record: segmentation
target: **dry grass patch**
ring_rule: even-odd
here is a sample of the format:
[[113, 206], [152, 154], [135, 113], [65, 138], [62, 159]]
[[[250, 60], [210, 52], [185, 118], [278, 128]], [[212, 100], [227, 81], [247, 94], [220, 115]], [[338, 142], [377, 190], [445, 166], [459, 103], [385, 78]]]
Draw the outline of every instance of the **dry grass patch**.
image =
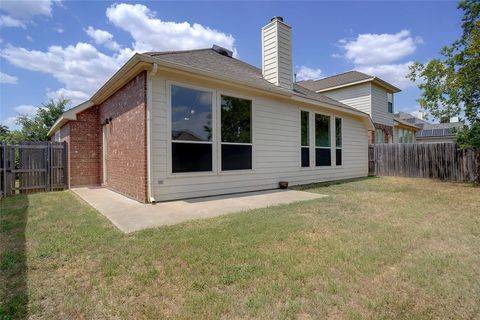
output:
[[201, 318], [242, 319], [246, 318], [301, 319], [331, 318], [336, 319], [446, 319], [471, 319], [479, 316], [480, 308], [480, 189], [471, 185], [450, 183], [419, 179], [391, 178], [372, 178], [337, 184], [324, 184], [301, 187], [310, 191], [330, 195], [325, 198], [192, 222], [124, 235], [93, 209], [81, 202], [68, 191], [17, 197], [1, 200], [0, 239], [1, 275], [0, 318], [165, 318], [182, 319]]

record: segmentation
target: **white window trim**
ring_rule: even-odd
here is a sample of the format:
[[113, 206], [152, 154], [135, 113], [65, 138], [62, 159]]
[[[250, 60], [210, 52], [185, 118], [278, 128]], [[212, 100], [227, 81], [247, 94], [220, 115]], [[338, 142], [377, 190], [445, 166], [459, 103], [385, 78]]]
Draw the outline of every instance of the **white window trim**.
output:
[[[334, 151], [335, 149], [334, 156], [334, 162], [332, 163], [335, 167], [339, 167], [339, 168], [343, 167], [344, 163], [344, 156], [343, 152], [344, 140], [344, 132], [343, 127], [344, 129], [344, 123], [343, 118], [338, 116], [334, 116], [334, 132], [335, 138], [333, 139], [334, 145]], [[336, 119], [339, 119], [341, 124], [341, 147], [338, 147], [336, 144]], [[342, 163], [341, 165], [337, 165], [336, 162], [336, 150], [338, 149], [342, 150]]]
[[[314, 151], [317, 149], [330, 149], [330, 165], [318, 166], [316, 164], [316, 152], [314, 152], [314, 163], [313, 163], [315, 168], [329, 168], [333, 167], [334, 162], [335, 158], [334, 150], [334, 145], [332, 141], [334, 134], [332, 134], [332, 130], [334, 130], [334, 125], [332, 125], [332, 121], [334, 121], [335, 115], [327, 113], [314, 112], [313, 120], [314, 122], [313, 130], [314, 132], [314, 146], [313, 144]], [[316, 129], [315, 118], [316, 114], [329, 117], [329, 138], [330, 146], [328, 147], [317, 147], [316, 144]]]
[[[167, 177], [181, 177], [204, 176], [210, 176], [215, 174], [217, 170], [217, 164], [215, 155], [217, 151], [215, 142], [216, 136], [216, 130], [212, 130], [212, 141], [196, 141], [174, 140], [172, 138], [172, 100], [171, 92], [172, 86], [177, 86], [212, 93], [212, 119], [216, 119], [216, 93], [213, 89], [181, 82], [167, 80], [167, 89], [166, 93], [167, 97], [167, 165]], [[212, 144], [212, 171], [188, 172], [180, 172], [174, 173], [173, 171], [172, 156], [172, 143], [187, 143], [208, 144]], [[212, 125], [215, 123], [212, 120]]]
[[[306, 170], [311, 169], [312, 165], [312, 115], [313, 111], [307, 109], [301, 108], [299, 108], [298, 116], [299, 122], [299, 134], [298, 136], [300, 148], [299, 149], [299, 158], [298, 162], [299, 164], [299, 168], [302, 170]], [[308, 112], [308, 141], [309, 145], [307, 146], [303, 146], [302, 144], [301, 133], [302, 133], [301, 126], [301, 115], [302, 111], [304, 112]], [[308, 147], [309, 151], [309, 165], [306, 167], [302, 166], [302, 148], [305, 148]]]
[[[218, 116], [215, 121], [218, 140], [217, 145], [218, 152], [217, 153], [218, 175], [229, 175], [251, 173], [255, 172], [255, 159], [254, 137], [255, 137], [254, 130], [254, 118], [255, 120], [254, 111], [254, 101], [253, 97], [240, 94], [232, 92], [221, 90], [217, 90], [217, 96]], [[251, 115], [250, 124], [251, 128], [250, 132], [251, 136], [251, 143], [241, 143], [221, 142], [221, 96], [227, 96], [251, 101]], [[221, 153], [221, 144], [230, 145], [248, 145], [252, 147], [252, 169], [228, 170], [222, 170]]]
[[[167, 156], [167, 173], [166, 178], [180, 178], [203, 177], [229, 175], [242, 175], [255, 173], [255, 168], [256, 164], [255, 157], [255, 127], [254, 123], [255, 119], [255, 100], [253, 97], [223, 90], [219, 90], [179, 81], [170, 80], [166, 80], [166, 102], [167, 144], [166, 148]], [[252, 145], [252, 169], [238, 170], [233, 170], [221, 171], [221, 113], [221, 106], [220, 101], [221, 95], [230, 96], [252, 101], [251, 126], [252, 143], [247, 145]], [[213, 128], [211, 141], [195, 141], [173, 140], [171, 135], [172, 123], [171, 86], [178, 86], [196, 90], [206, 91], [212, 93], [212, 122]], [[190, 172], [186, 172], [174, 173], [172, 169], [172, 142], [179, 143], [187, 143], [212, 144], [212, 171]], [[223, 143], [226, 144], [235, 144], [233, 143]]]
[[[299, 140], [298, 149], [298, 157], [297, 161], [300, 171], [315, 171], [330, 170], [335, 167], [335, 154], [334, 141], [331, 140], [335, 138], [334, 129], [334, 121], [335, 117], [342, 119], [342, 125], [343, 123], [343, 118], [333, 113], [323, 112], [319, 112], [318, 110], [310, 109], [299, 107], [298, 110], [298, 142]], [[330, 117], [330, 147], [315, 147], [315, 114], [318, 114]], [[301, 115], [300, 111], [305, 111], [309, 112], [309, 124], [310, 160], [310, 167], [301, 167]], [[331, 162], [330, 166], [316, 166], [316, 154], [315, 152], [316, 148], [330, 149], [331, 153]], [[343, 141], [343, 129], [342, 131], [342, 143]], [[341, 165], [336, 167], [341, 168]]]

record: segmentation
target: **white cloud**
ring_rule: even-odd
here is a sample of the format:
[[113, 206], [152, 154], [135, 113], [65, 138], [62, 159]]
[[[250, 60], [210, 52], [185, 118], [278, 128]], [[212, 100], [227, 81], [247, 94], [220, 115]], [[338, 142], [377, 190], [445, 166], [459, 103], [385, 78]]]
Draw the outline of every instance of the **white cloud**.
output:
[[28, 19], [36, 15], [42, 15], [51, 16], [53, 2], [50, 0], [29, 0], [25, 1], [17, 0], [2, 1], [1, 11], [2, 10], [8, 13], [12, 16], [16, 18], [24, 19]]
[[[84, 43], [77, 43], [77, 45], [64, 47], [58, 46], [50, 46], [47, 51], [30, 50], [23, 48], [9, 45], [0, 51], [0, 55], [12, 64], [18, 67], [29, 70], [49, 74], [66, 86], [58, 91], [59, 94], [64, 94], [66, 98], [71, 98], [73, 103], [78, 102], [79, 98], [85, 98], [89, 96], [96, 90], [125, 62], [130, 58], [133, 53], [130, 49], [124, 49], [117, 53], [111, 56], [106, 55], [98, 51], [95, 47], [90, 44]], [[50, 97], [54, 97], [54, 93], [49, 93]]]
[[32, 105], [20, 105], [13, 108], [18, 113], [22, 115], [27, 115], [31, 116], [36, 114], [37, 109], [38, 108]]
[[108, 48], [115, 51], [119, 49], [120, 49], [120, 47], [117, 42], [113, 41], [113, 35], [107, 31], [99, 29], [95, 29], [91, 26], [88, 27], [88, 28], [84, 30], [94, 41], [96, 44], [103, 45]]
[[387, 64], [405, 57], [415, 52], [417, 45], [423, 41], [419, 38], [412, 37], [410, 31], [406, 30], [403, 30], [395, 34], [359, 34], [355, 40], [349, 40], [343, 39], [339, 41], [339, 45], [345, 52], [344, 54], [345, 58], [357, 65]]
[[296, 75], [296, 79], [297, 81], [310, 80], [314, 80], [318, 79], [322, 76], [322, 72], [321, 69], [317, 68], [315, 69], [304, 66], [299, 66], [301, 67], [297, 67]]
[[73, 105], [80, 103], [87, 99], [137, 51], [190, 49], [204, 47], [211, 47], [214, 43], [235, 51], [233, 36], [196, 24], [169, 22], [165, 22], [155, 17], [155, 13], [151, 11], [144, 5], [116, 4], [108, 8], [106, 14], [109, 20], [117, 27], [130, 33], [133, 39], [132, 48], [122, 48], [114, 41], [111, 33], [88, 26], [85, 30], [96, 44], [106, 45], [115, 50], [113, 54], [106, 54], [99, 51], [93, 44], [80, 42], [74, 45], [62, 46], [52, 46], [45, 50], [33, 50], [8, 44], [0, 49], [0, 56], [16, 67], [51, 75], [63, 85], [61, 88], [47, 89], [46, 94], [47, 98], [56, 98], [61, 96], [72, 100]]
[[90, 95], [89, 94], [82, 91], [68, 90], [64, 88], [61, 88], [61, 89], [54, 91], [47, 90], [47, 94], [46, 95], [48, 99], [55, 99], [64, 98], [69, 100], [71, 105], [75, 106], [89, 99]]
[[0, 27], [15, 27], [26, 28], [26, 24], [22, 21], [14, 18], [8, 15], [1, 15], [0, 18]]
[[0, 83], [11, 84], [17, 84], [18, 82], [18, 78], [14, 76], [12, 76], [2, 72], [0, 72]]
[[15, 130], [19, 128], [19, 127], [16, 122], [17, 117], [9, 117], [1, 121], [0, 122], [0, 123], [8, 127], [10, 131], [11, 130]]
[[140, 52], [149, 51], [180, 50], [192, 49], [210, 47], [214, 44], [222, 46], [235, 52], [233, 36], [224, 33], [196, 23], [191, 24], [187, 22], [180, 23], [163, 21], [155, 17], [157, 15], [147, 7], [140, 4], [128, 4], [123, 3], [110, 6], [106, 12], [107, 18], [117, 27], [125, 31], [129, 32], [134, 40], [133, 49]]
[[413, 62], [409, 61], [409, 62], [397, 64], [383, 64], [366, 66], [362, 65], [356, 67], [356, 70], [378, 77], [394, 85], [403, 90], [404, 89], [414, 85], [414, 83], [405, 77], [409, 71], [409, 67]]
[[61, 27], [57, 27], [53, 29], [58, 33], [61, 34], [64, 32], [64, 29]]
[[342, 55], [334, 54], [335, 58], [342, 57], [354, 64], [354, 68], [359, 71], [378, 77], [402, 89], [405, 89], [415, 84], [405, 77], [409, 71], [408, 67], [413, 63], [410, 61], [401, 61], [415, 52], [418, 45], [422, 43], [421, 37], [413, 37], [410, 31], [406, 30], [402, 30], [394, 34], [359, 34], [354, 40], [342, 39], [339, 41], [339, 45], [343, 52]]

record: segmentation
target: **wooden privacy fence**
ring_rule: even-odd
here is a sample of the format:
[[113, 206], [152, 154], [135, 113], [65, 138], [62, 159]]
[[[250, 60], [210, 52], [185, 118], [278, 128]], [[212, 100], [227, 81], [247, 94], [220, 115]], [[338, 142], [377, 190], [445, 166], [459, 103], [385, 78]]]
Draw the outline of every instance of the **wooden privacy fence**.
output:
[[24, 143], [12, 145], [0, 143], [0, 197], [4, 197], [21, 193], [29, 193], [43, 191], [50, 191], [59, 190], [67, 188], [67, 148], [65, 142], [22, 142]]
[[369, 146], [369, 175], [390, 176], [421, 177], [455, 181], [479, 181], [479, 173], [478, 153], [472, 148], [462, 150], [458, 148], [456, 144], [450, 143], [398, 144], [378, 144]]

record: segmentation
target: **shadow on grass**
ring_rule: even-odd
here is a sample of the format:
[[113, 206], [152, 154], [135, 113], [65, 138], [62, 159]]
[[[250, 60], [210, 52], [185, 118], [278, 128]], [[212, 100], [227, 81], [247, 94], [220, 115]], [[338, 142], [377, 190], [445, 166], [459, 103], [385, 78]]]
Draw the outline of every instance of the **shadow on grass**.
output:
[[358, 178], [339, 180], [331, 181], [301, 185], [291, 187], [291, 189], [296, 190], [304, 191], [305, 190], [317, 188], [322, 187], [326, 187], [343, 184], [354, 182], [358, 182], [367, 180], [378, 179], [378, 177], [376, 176], [367, 176], [369, 177], [364, 177]]
[[28, 317], [28, 296], [27, 277], [26, 242], [25, 231], [27, 222], [28, 204], [28, 197], [24, 195], [20, 195], [5, 199], [0, 200], [0, 280], [1, 284], [0, 299], [0, 320], [13, 319], [24, 319]]

